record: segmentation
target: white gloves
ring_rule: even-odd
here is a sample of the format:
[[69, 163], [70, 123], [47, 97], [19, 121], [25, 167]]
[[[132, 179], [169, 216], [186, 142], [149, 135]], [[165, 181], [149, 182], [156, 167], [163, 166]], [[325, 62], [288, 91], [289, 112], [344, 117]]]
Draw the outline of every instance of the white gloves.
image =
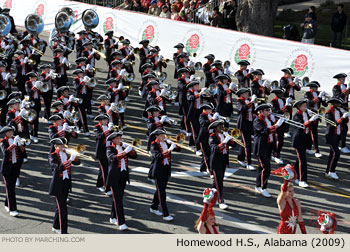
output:
[[173, 142], [169, 139], [165, 139], [168, 144], [172, 144]]
[[141, 95], [142, 97], [142, 91], [140, 90], [138, 92], [140, 97]]
[[316, 114], [317, 115], [313, 115], [310, 119], [310, 121], [314, 121], [318, 119], [318, 115]]
[[124, 85], [121, 83], [119, 84], [117, 89], [119, 90], [124, 89]]
[[63, 126], [63, 131], [69, 131], [70, 129], [69, 125], [67, 124], [69, 123], [64, 123]]
[[6, 45], [4, 49], [7, 50], [10, 48], [10, 45]]
[[237, 87], [236, 83], [232, 82], [229, 87], [229, 88], [231, 91], [236, 89]]
[[350, 114], [347, 112], [345, 112], [342, 117], [345, 118], [349, 117]]
[[297, 76], [294, 80], [294, 83], [301, 81], [300, 80]]
[[252, 94], [251, 102], [255, 102], [255, 101], [258, 97], [254, 94], [253, 96]]
[[217, 120], [220, 116], [218, 112], [216, 112], [215, 114], [214, 112], [213, 119], [213, 120]]
[[232, 141], [232, 137], [228, 135], [226, 135], [225, 140], [224, 138], [223, 143], [227, 144], [231, 139]]
[[167, 119], [167, 115], [166, 117], [165, 115], [161, 117], [160, 121], [163, 125], [164, 121], [168, 120]]
[[325, 96], [326, 92], [325, 91], [321, 91], [318, 97], [321, 98], [324, 96]]
[[122, 58], [122, 62], [124, 65], [127, 61], [127, 59], [125, 57], [123, 60]]
[[131, 150], [132, 152], [132, 146], [128, 145], [124, 150], [124, 151], [126, 154], [130, 152]]
[[26, 58], [25, 56], [24, 61], [25, 64], [28, 63], [29, 60], [27, 56]]
[[37, 81], [36, 81], [34, 85], [34, 87], [38, 89], [39, 87], [39, 83], [41, 82]]
[[87, 82], [91, 79], [87, 76], [84, 76], [83, 81], [83, 82]]
[[162, 61], [163, 57], [162, 55], [160, 56], [159, 57], [159, 61]]
[[65, 111], [63, 115], [65, 119], [66, 118], [68, 117], [71, 116], [71, 112], [67, 110], [68, 111]]
[[263, 86], [266, 87], [268, 83], [268, 81], [266, 79], [263, 83]]
[[271, 113], [270, 117], [272, 121], [276, 121], [276, 119], [274, 115], [272, 114]]
[[114, 125], [111, 121], [109, 124], [108, 122], [108, 130], [111, 130]]
[[249, 71], [249, 73], [252, 73], [254, 70], [254, 68], [250, 68]]
[[191, 75], [190, 78], [189, 82], [190, 80], [190, 82], [196, 79], [196, 76], [195, 75]]
[[188, 66], [190, 67], [194, 66], [195, 63], [191, 60], [188, 62]]
[[278, 125], [279, 128], [284, 122], [286, 120], [284, 118], [280, 118], [277, 122], [276, 124]]
[[171, 151], [172, 151], [178, 146], [174, 143], [172, 143], [168, 150]]
[[63, 58], [62, 63], [68, 66], [68, 62], [67, 58]]
[[92, 55], [93, 55], [97, 52], [96, 51], [93, 47], [91, 54]]
[[161, 96], [165, 96], [167, 93], [168, 92], [164, 89], [162, 89], [160, 95]]
[[292, 97], [288, 97], [286, 100], [286, 106], [290, 106], [291, 105]]
[[72, 153], [70, 157], [70, 160], [73, 162], [77, 156], [77, 154], [76, 153]]
[[69, 102], [73, 102], [75, 99], [74, 95], [70, 95], [69, 98]]
[[18, 135], [16, 136], [15, 136], [14, 140], [14, 144], [17, 145], [18, 145], [18, 141], [20, 140], [20, 136]]

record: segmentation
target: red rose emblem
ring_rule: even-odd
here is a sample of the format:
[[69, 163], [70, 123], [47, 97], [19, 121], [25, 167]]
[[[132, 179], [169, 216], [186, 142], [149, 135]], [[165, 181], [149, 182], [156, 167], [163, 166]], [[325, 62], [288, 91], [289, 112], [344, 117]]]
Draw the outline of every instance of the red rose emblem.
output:
[[112, 17], [108, 17], [106, 20], [104, 26], [105, 24], [105, 29], [108, 31], [112, 30], [113, 26], [113, 19]]
[[75, 19], [74, 20], [75, 22], [78, 18], [78, 11], [76, 10], [74, 10]]
[[242, 60], [243, 60], [247, 59], [250, 54], [250, 46], [248, 44], [244, 44], [240, 46], [238, 53], [239, 58]]
[[308, 65], [308, 59], [306, 55], [302, 54], [300, 56], [299, 54], [295, 60], [294, 65], [297, 72], [302, 71], [304, 71], [306, 66]]
[[194, 49], [197, 48], [197, 47], [199, 43], [199, 36], [197, 34], [193, 34], [193, 36], [192, 34], [189, 40], [189, 43], [190, 49]]
[[45, 8], [44, 4], [39, 4], [36, 9], [36, 14], [40, 16], [42, 16], [44, 12], [44, 8]]
[[146, 39], [149, 40], [153, 37], [154, 33], [154, 27], [152, 25], [148, 25], [145, 30], [144, 32], [145, 34]]
[[324, 223], [325, 219], [325, 215], [323, 214], [321, 214], [318, 219], [318, 222], [320, 225]]
[[282, 176], [284, 177], [288, 177], [288, 173], [287, 169], [283, 169], [282, 172]]
[[5, 5], [4, 3], [4, 8], [9, 8], [9, 10], [12, 6], [12, 0], [6, 0]]

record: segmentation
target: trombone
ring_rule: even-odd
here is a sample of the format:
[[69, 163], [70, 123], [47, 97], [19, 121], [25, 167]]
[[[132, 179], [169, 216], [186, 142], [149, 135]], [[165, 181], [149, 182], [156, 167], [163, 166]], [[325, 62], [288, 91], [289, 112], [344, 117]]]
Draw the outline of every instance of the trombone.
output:
[[309, 109], [307, 109], [308, 113], [314, 115], [318, 115], [320, 119], [322, 119], [327, 123], [335, 127], [337, 126], [335, 122], [325, 117], [325, 108], [320, 108], [317, 113]]
[[145, 150], [141, 148], [142, 144], [142, 140], [137, 138], [133, 139], [131, 144], [133, 148], [139, 152], [140, 154], [150, 157], [152, 156]]
[[86, 149], [86, 146], [81, 144], [78, 144], [75, 148], [68, 145], [65, 145], [65, 150], [67, 153], [68, 154], [73, 155], [71, 154], [76, 154], [77, 156], [91, 161], [95, 161], [91, 156], [83, 154], [83, 153]]
[[305, 129], [305, 127], [303, 123], [297, 122], [293, 120], [289, 119], [289, 113], [286, 113], [282, 115], [280, 114], [274, 113], [270, 113], [273, 115], [278, 118], [284, 118], [284, 122], [290, 125], [303, 129]]
[[182, 148], [188, 150], [192, 152], [195, 152], [192, 148], [185, 145], [181, 143], [177, 142], [178, 141], [178, 137], [176, 135], [176, 138], [174, 138], [170, 136], [166, 136], [166, 139], [164, 140], [169, 140], [173, 143], [175, 142], [173, 142], [175, 139], [176, 144]]
[[235, 128], [231, 130], [230, 130], [226, 128], [225, 130], [224, 128], [224, 133], [223, 133], [225, 137], [227, 136], [231, 136], [233, 141], [242, 147], [245, 148], [245, 147], [244, 143], [240, 140], [238, 138], [240, 137], [241, 133], [241, 131], [240, 130]]
[[261, 103], [265, 102], [265, 104], [268, 100], [268, 97], [264, 97], [262, 98], [258, 98], [256, 99], [257, 103]]

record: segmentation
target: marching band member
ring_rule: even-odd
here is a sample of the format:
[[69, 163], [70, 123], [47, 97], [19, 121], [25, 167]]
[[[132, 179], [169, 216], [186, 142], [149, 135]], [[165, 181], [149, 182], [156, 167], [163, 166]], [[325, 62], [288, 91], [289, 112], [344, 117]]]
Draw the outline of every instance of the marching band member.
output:
[[240, 68], [235, 74], [235, 76], [238, 80], [238, 88], [250, 88], [250, 80], [252, 79], [252, 75], [249, 73], [255, 70], [254, 69], [248, 70], [248, 65], [250, 65], [250, 63], [246, 60], [242, 60], [237, 63], [240, 67]]
[[304, 128], [294, 127], [292, 138], [292, 146], [296, 149], [297, 159], [294, 166], [295, 166], [298, 177], [294, 182], [301, 187], [308, 187], [307, 180], [307, 166], [306, 151], [306, 147], [311, 145], [311, 137], [310, 133], [311, 129], [311, 125], [314, 121], [318, 119], [318, 115], [313, 115], [310, 119], [307, 110], [307, 100], [303, 99], [295, 103], [294, 106], [298, 110], [293, 117], [293, 121], [298, 122], [304, 125]]
[[200, 172], [206, 172], [210, 173], [210, 169], [209, 165], [210, 155], [209, 136], [210, 134], [209, 130], [209, 126], [214, 120], [218, 119], [218, 113], [216, 113], [216, 115], [212, 113], [214, 109], [214, 105], [211, 103], [209, 104], [202, 104], [200, 108], [202, 112], [199, 117], [199, 120], [200, 128], [198, 136], [196, 145], [199, 145], [202, 152], [202, 160], [200, 168]]
[[[156, 140], [152, 142], [151, 147], [152, 158], [151, 165], [148, 175], [148, 179], [154, 179], [156, 188], [152, 202], [150, 212], [155, 214], [159, 216], [163, 215], [163, 220], [172, 221], [173, 217], [169, 213], [167, 206], [166, 199], [166, 189], [168, 181], [171, 175], [171, 155], [172, 151], [179, 151], [181, 150], [179, 146], [169, 140], [166, 139], [166, 132], [161, 129], [157, 129], [150, 134], [156, 136]], [[161, 205], [163, 212], [159, 211], [158, 208], [159, 204]]]
[[[282, 116], [290, 111], [291, 111], [291, 103], [292, 99], [293, 98], [289, 97], [287, 99], [283, 97], [284, 93], [284, 90], [280, 88], [275, 88], [270, 91], [275, 94], [275, 97], [271, 100], [272, 108], [272, 112], [276, 114], [280, 114]], [[273, 155], [271, 159], [274, 161], [278, 164], [283, 164], [284, 162], [281, 158], [280, 154], [284, 144], [284, 133], [288, 131], [288, 127], [287, 129], [288, 124], [284, 123], [279, 127], [278, 127], [276, 131], [275, 148], [273, 148]]]
[[[122, 84], [119, 84], [117, 87], [118, 80], [115, 78], [111, 78], [105, 82], [107, 83], [105, 84], [109, 84], [109, 86], [106, 91], [106, 94], [109, 98], [110, 96], [110, 102], [115, 104], [116, 105], [121, 104], [125, 99], [126, 95], [124, 90]], [[124, 108], [121, 108], [118, 112], [120, 120], [121, 120], [121, 125], [124, 127], [122, 128], [126, 128], [124, 117]]]
[[100, 59], [100, 55], [97, 52], [93, 47], [93, 43], [90, 41], [88, 41], [83, 44], [84, 48], [85, 47], [83, 51], [82, 52], [82, 56], [87, 58], [87, 64], [92, 65], [90, 66], [95, 67], [96, 60], [98, 60]]
[[83, 53], [84, 48], [83, 44], [87, 42], [88, 40], [89, 42], [89, 38], [87, 36], [87, 32], [84, 30], [82, 30], [77, 33], [79, 36], [79, 37], [76, 41], [76, 58], [78, 58], [82, 56], [82, 51]]
[[178, 91], [179, 109], [179, 113], [182, 117], [181, 122], [181, 130], [187, 132], [188, 137], [192, 135], [189, 131], [189, 123], [187, 119], [188, 108], [187, 97], [187, 84], [189, 84], [190, 80], [190, 70], [187, 68], [182, 68], [178, 70], [178, 75], [180, 76], [178, 79]]
[[112, 206], [110, 222], [116, 225], [119, 225], [119, 229], [123, 231], [129, 228], [128, 227], [125, 222], [124, 212], [123, 205], [123, 198], [126, 182], [130, 184], [129, 175], [128, 162], [128, 158], [137, 159], [137, 154], [133, 148], [129, 145], [122, 142], [122, 138], [123, 132], [114, 132], [107, 137], [107, 141], [109, 141], [113, 144], [107, 147], [107, 155], [109, 167], [108, 168], [108, 172], [106, 186], [111, 188], [113, 201]]
[[62, 86], [65, 86], [68, 81], [67, 72], [67, 71], [69, 68], [69, 63], [66, 57], [63, 56], [63, 49], [59, 48], [58, 48], [54, 50], [55, 55], [56, 54], [53, 58], [53, 62], [55, 71], [58, 75], [56, 79], [56, 88], [58, 88]]
[[139, 90], [139, 94], [142, 98], [146, 98], [148, 93], [148, 91], [147, 93], [148, 88], [146, 88], [146, 85], [149, 81], [156, 80], [157, 76], [152, 72], [153, 67], [153, 63], [147, 63], [142, 66], [141, 65], [142, 72], [143, 70], [141, 77], [141, 82], [138, 89]]
[[[2, 62], [0, 62], [0, 90], [4, 90], [7, 94], [10, 94], [11, 92], [11, 87], [8, 81], [8, 77], [9, 78], [7, 71], [6, 73], [6, 64]], [[1, 114], [1, 125], [0, 127], [2, 127], [6, 126], [6, 117], [8, 110], [7, 104], [9, 100], [6, 94], [6, 96], [4, 99], [0, 100]]]
[[149, 62], [150, 52], [148, 47], [149, 43], [149, 40], [146, 39], [139, 42], [142, 46], [140, 49], [139, 53], [140, 61], [139, 68], [139, 72], [142, 73], [142, 68], [141, 68], [144, 64]]
[[107, 147], [111, 145], [110, 141], [107, 141], [108, 136], [113, 133], [112, 129], [113, 123], [109, 123], [109, 116], [106, 114], [101, 114], [95, 117], [95, 121], [99, 121], [98, 125], [95, 125], [94, 129], [96, 140], [95, 159], [99, 161], [100, 168], [96, 184], [96, 187], [99, 191], [104, 192], [109, 196], [113, 195], [110, 188], [106, 186], [106, 182], [108, 171], [108, 161], [106, 153]]
[[[311, 81], [305, 86], [310, 87], [310, 90], [306, 92], [304, 96], [308, 101], [307, 106], [308, 104], [308, 109], [316, 113], [318, 113], [318, 111], [321, 107], [321, 105], [327, 107], [327, 104], [324, 99], [326, 94], [325, 91], [320, 92], [318, 89], [321, 85], [316, 81]], [[311, 154], [315, 153], [315, 157], [319, 158], [323, 156], [322, 155], [319, 151], [318, 138], [318, 132], [319, 120], [317, 120], [312, 124], [311, 129], [311, 133], [314, 150], [314, 152], [311, 150], [306, 150], [307, 153]]]
[[147, 106], [154, 105], [156, 105], [160, 107], [161, 111], [161, 115], [166, 115], [166, 102], [171, 102], [171, 100], [167, 95], [167, 90], [164, 88], [160, 89], [160, 86], [158, 81], [151, 81], [147, 83], [147, 86], [151, 89], [148, 94], [146, 100]]
[[102, 95], [98, 97], [97, 100], [101, 101], [101, 105], [98, 106], [98, 110], [99, 114], [107, 114], [109, 117], [109, 121], [111, 122], [115, 125], [119, 125], [119, 110], [118, 112], [116, 108], [114, 110], [113, 106], [117, 107], [115, 103], [110, 104], [110, 97], [107, 95]]
[[203, 70], [205, 77], [205, 87], [209, 87], [210, 84], [215, 83], [215, 79], [213, 79], [213, 77], [210, 71], [212, 67], [211, 65], [212, 65], [215, 59], [215, 56], [213, 54], [209, 54], [204, 57], [205, 59], [206, 57], [207, 61], [203, 66]]
[[49, 88], [49, 90], [48, 91], [43, 93], [42, 95], [44, 102], [45, 108], [45, 112], [44, 117], [47, 119], [45, 120], [49, 120], [49, 119], [51, 112], [50, 113], [52, 99], [53, 97], [53, 84], [55, 83], [55, 79], [56, 77], [51, 69], [51, 65], [49, 64], [44, 64], [39, 68], [43, 70], [42, 71], [40, 75], [40, 78], [43, 82], [48, 84]]
[[337, 125], [335, 126], [327, 122], [327, 127], [325, 137], [326, 143], [330, 145], [330, 149], [328, 161], [325, 175], [330, 178], [338, 180], [339, 178], [335, 171], [338, 161], [340, 157], [340, 152], [338, 148], [341, 137], [341, 131], [343, 130], [342, 125], [343, 127], [343, 121], [349, 118], [349, 112], [342, 113], [340, 109], [341, 105], [345, 102], [341, 99], [335, 97], [328, 100], [328, 104], [332, 104], [326, 114], [326, 118], [331, 121], [332, 121]]
[[294, 72], [292, 68], [285, 68], [280, 71], [284, 72], [284, 76], [280, 79], [280, 87], [284, 89], [285, 90], [284, 97], [291, 97], [294, 101], [295, 99], [295, 91], [300, 91], [300, 86], [296, 84], [299, 80], [298, 78], [294, 78], [294, 76], [292, 76]]
[[[332, 78], [336, 78], [338, 80], [337, 84], [333, 86], [333, 97], [341, 98], [344, 102], [344, 108], [348, 108], [349, 95], [350, 89], [350, 84], [349, 82], [346, 86], [345, 81], [345, 77], [346, 79], [347, 75], [343, 73], [341, 73], [336, 75]], [[348, 123], [349, 119], [347, 119], [343, 120], [341, 135], [340, 144], [341, 152], [344, 153], [350, 153], [350, 151], [346, 146], [346, 140], [348, 129]]]
[[150, 62], [154, 63], [153, 64], [153, 70], [157, 72], [163, 72], [163, 67], [165, 68], [167, 67], [167, 63], [164, 61], [163, 60], [163, 56], [161, 55], [159, 55], [160, 48], [157, 46], [151, 49], [152, 56], [151, 54], [150, 58]]
[[196, 147], [196, 155], [202, 155], [202, 152], [199, 145], [197, 143], [198, 136], [200, 128], [199, 121], [200, 112], [200, 108], [203, 102], [202, 101], [202, 94], [200, 88], [199, 90], [199, 86], [200, 82], [195, 80], [190, 82], [190, 83], [186, 85], [187, 93], [187, 101], [188, 107], [187, 120], [189, 121], [191, 128], [192, 137], [189, 142], [189, 146], [191, 146], [195, 145]]
[[[256, 170], [256, 168], [252, 165], [251, 154], [252, 149], [251, 144], [251, 140], [252, 142], [251, 136], [253, 135], [254, 103], [257, 97], [256, 95], [253, 95], [251, 99], [249, 98], [250, 94], [250, 90], [247, 88], [240, 88], [235, 94], [240, 97], [237, 100], [237, 113], [238, 111], [237, 127], [241, 132], [243, 142], [245, 147], [240, 146], [239, 151], [237, 158], [237, 162], [242, 166], [247, 168], [249, 170]], [[245, 158], [247, 158], [247, 163], [244, 162]]]
[[[51, 106], [54, 110], [51, 115], [60, 114], [63, 116], [64, 116], [64, 104], [62, 100], [56, 100], [58, 101], [54, 101]], [[49, 119], [48, 122], [49, 124], [53, 122]]]
[[83, 124], [85, 136], [89, 136], [90, 135], [87, 122], [87, 118], [86, 114], [90, 112], [89, 117], [91, 116], [91, 111], [86, 111], [88, 108], [88, 103], [90, 103], [91, 104], [89, 99], [88, 98], [88, 89], [89, 87], [87, 86], [88, 78], [90, 77], [84, 76], [84, 72], [80, 69], [78, 69], [73, 72], [73, 74], [77, 75], [74, 79], [75, 89], [76, 87], [76, 92], [75, 96], [76, 98], [80, 98], [82, 99], [82, 103], [78, 104], [80, 115], [81, 113], [81, 123]]
[[2, 159], [2, 163], [0, 168], [0, 172], [3, 178], [6, 190], [5, 207], [6, 211], [11, 213], [9, 214], [14, 217], [19, 215], [17, 208], [15, 188], [16, 186], [16, 179], [18, 178], [21, 166], [23, 162], [23, 155], [24, 147], [22, 144], [18, 135], [15, 137], [13, 136], [14, 132], [14, 128], [11, 126], [4, 126], [0, 131], [0, 133], [4, 133], [5, 137], [0, 141], [0, 146], [3, 158]]
[[148, 138], [147, 151], [150, 151], [151, 147], [151, 143], [156, 139], [155, 135], [150, 134], [157, 129], [164, 129], [164, 126], [169, 127], [173, 126], [172, 125], [168, 117], [164, 115], [160, 117], [161, 109], [159, 106], [155, 105], [150, 105], [145, 111], [149, 114], [147, 124], [147, 130], [148, 128], [147, 134]]
[[[70, 138], [70, 137], [75, 138], [77, 138], [77, 134], [70, 127], [66, 121], [65, 123], [64, 117], [59, 114], [53, 114], [49, 119], [54, 122], [53, 123], [53, 124], [49, 126], [49, 139], [52, 140], [56, 138], [65, 139], [66, 144], [69, 144]], [[50, 152], [54, 152], [55, 148], [53, 143], [51, 143], [51, 147]]]
[[[135, 60], [135, 56], [131, 47], [130, 46], [130, 40], [126, 39], [125, 39], [121, 42], [122, 44], [122, 48], [120, 49], [121, 55], [122, 53], [123, 58], [130, 62], [134, 61]], [[134, 73], [132, 66], [131, 69], [127, 69], [127, 71], [130, 73]], [[131, 70], [132, 68], [132, 71], [129, 70]]]
[[106, 60], [108, 66], [110, 65], [112, 61], [111, 59], [111, 55], [117, 48], [118, 50], [118, 41], [115, 39], [113, 37], [114, 32], [112, 31], [108, 31], [108, 32], [104, 35], [108, 37], [104, 40], [104, 44]]
[[302, 234], [306, 234], [305, 224], [302, 215], [302, 210], [300, 201], [294, 197], [294, 189], [293, 184], [288, 181], [289, 180], [284, 180], [284, 182], [281, 186], [281, 190], [279, 194], [277, 199], [277, 203], [279, 208], [281, 219], [277, 232], [279, 234], [296, 234], [296, 226], [298, 221], [298, 223]]
[[224, 74], [220, 74], [214, 79], [218, 82], [216, 84], [218, 88], [217, 93], [216, 112], [217, 112], [222, 116], [223, 116], [229, 119], [232, 114], [233, 110], [232, 101], [232, 87], [234, 83], [228, 84], [232, 80], [231, 79], [228, 75]]
[[31, 66], [29, 65], [29, 61], [28, 56], [27, 58], [22, 50], [17, 50], [15, 53], [19, 56], [15, 59], [16, 73], [17, 86], [19, 90], [20, 91], [21, 91], [23, 95], [27, 95], [26, 94], [25, 82], [29, 79], [28, 78], [26, 74], [32, 70]]
[[177, 49], [177, 50], [173, 55], [173, 59], [175, 67], [174, 76], [175, 79], [178, 79], [179, 78], [178, 73], [179, 68], [177, 68], [178, 64], [178, 60], [180, 59], [178, 56], [183, 53], [184, 45], [181, 43], [179, 43], [173, 47]]
[[223, 181], [226, 168], [229, 164], [229, 146], [234, 146], [235, 144], [231, 137], [227, 134], [223, 134], [222, 132], [224, 125], [225, 121], [218, 119], [220, 120], [216, 120], [209, 125], [209, 130], [213, 130], [209, 137], [210, 155], [210, 159], [209, 163], [211, 174], [213, 174], [213, 181], [212, 188], [216, 188], [218, 194], [219, 208], [222, 209], [227, 209], [228, 205], [224, 202], [223, 189]]
[[93, 71], [91, 73], [86, 64], [86, 62], [89, 60], [85, 57], [80, 57], [75, 60], [76, 64], [76, 69], [81, 69], [84, 73], [86, 75], [89, 77], [93, 77], [94, 76]]
[[71, 168], [72, 164], [77, 165], [80, 163], [77, 159], [76, 153], [69, 155], [64, 147], [65, 141], [59, 138], [54, 138], [49, 142], [54, 145], [55, 151], [50, 153], [48, 159], [49, 164], [52, 171], [52, 178], [50, 184], [49, 191], [49, 195], [56, 197], [57, 208], [56, 209], [53, 224], [52, 231], [59, 234], [67, 234], [68, 228], [68, 221], [67, 202], [68, 194], [72, 187], [71, 176]]
[[[12, 107], [8, 110], [7, 124], [10, 126], [14, 127], [14, 135], [18, 135], [22, 138], [26, 139], [30, 139], [30, 137], [28, 123], [23, 117], [26, 111], [26, 109], [20, 107], [21, 101], [20, 99], [13, 98], [6, 104]], [[25, 149], [24, 147], [23, 154], [23, 161], [24, 163], [28, 162], [28, 159], [27, 154]], [[20, 186], [20, 182], [18, 178], [17, 177], [16, 186]]]
[[212, 79], [216, 81], [216, 78], [219, 76], [224, 74], [224, 70], [222, 65], [222, 61], [218, 60], [216, 60], [211, 64], [211, 68], [210, 70], [212, 77]]
[[269, 94], [270, 96], [270, 90], [267, 86], [267, 81], [262, 82], [262, 75], [264, 75], [264, 73], [262, 70], [258, 69], [250, 73], [253, 75], [253, 79], [251, 83], [251, 86], [252, 94], [257, 96], [259, 98], [264, 98], [268, 97]]
[[272, 196], [270, 194], [267, 190], [267, 185], [271, 170], [271, 157], [273, 146], [273, 142], [274, 140], [273, 135], [276, 131], [283, 123], [285, 119], [280, 119], [275, 123], [270, 113], [271, 105], [263, 103], [259, 105], [254, 110], [258, 112], [258, 116], [254, 120], [253, 124], [254, 132], [254, 148], [253, 150], [259, 162], [258, 172], [256, 178], [256, 184], [255, 191], [259, 193], [268, 198]]
[[29, 72], [31, 73], [28, 73], [29, 79], [26, 83], [26, 91], [29, 96], [29, 100], [34, 102], [34, 105], [33, 109], [37, 112], [37, 115], [33, 122], [31, 133], [31, 139], [35, 142], [33, 143], [38, 143], [39, 120], [39, 116], [41, 109], [41, 104], [40, 97], [41, 93], [39, 89], [39, 84], [38, 77], [37, 73], [33, 72]]

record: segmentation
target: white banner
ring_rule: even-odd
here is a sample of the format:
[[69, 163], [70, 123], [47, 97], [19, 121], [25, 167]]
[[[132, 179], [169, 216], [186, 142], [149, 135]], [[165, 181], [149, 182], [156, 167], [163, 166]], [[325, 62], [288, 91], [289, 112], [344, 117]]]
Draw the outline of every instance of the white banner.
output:
[[26, 16], [31, 13], [36, 13], [43, 17], [46, 31], [51, 31], [54, 26], [54, 19], [57, 12], [61, 7], [67, 6], [72, 8], [76, 15], [75, 23], [71, 26], [72, 31], [76, 32], [82, 29], [81, 15], [84, 10], [90, 8], [96, 10], [99, 16], [99, 26], [94, 30], [104, 35], [105, 31], [113, 30], [116, 36], [123, 36], [129, 39], [134, 47], [143, 39], [149, 39], [153, 46], [158, 45], [161, 49], [161, 53], [164, 57], [172, 59], [172, 55], [176, 50], [172, 47], [179, 42], [184, 44], [189, 53], [198, 53], [194, 61], [205, 62], [204, 56], [210, 53], [214, 54], [218, 60], [231, 60], [232, 71], [238, 70], [237, 62], [244, 59], [250, 61], [251, 67], [263, 69], [265, 73], [264, 78], [271, 80], [279, 80], [283, 74], [280, 70], [285, 67], [294, 68], [295, 76], [301, 78], [307, 76], [312, 80], [316, 80], [320, 82], [322, 90], [331, 91], [336, 80], [332, 78], [335, 74], [342, 72], [349, 74], [350, 70], [349, 51], [314, 45], [304, 44], [297, 42], [233, 31], [201, 25], [160, 18], [139, 13], [113, 9], [104, 7], [75, 2], [60, 0], [32, 0], [0, 0], [0, 8], [10, 8], [16, 24], [23, 26]]

